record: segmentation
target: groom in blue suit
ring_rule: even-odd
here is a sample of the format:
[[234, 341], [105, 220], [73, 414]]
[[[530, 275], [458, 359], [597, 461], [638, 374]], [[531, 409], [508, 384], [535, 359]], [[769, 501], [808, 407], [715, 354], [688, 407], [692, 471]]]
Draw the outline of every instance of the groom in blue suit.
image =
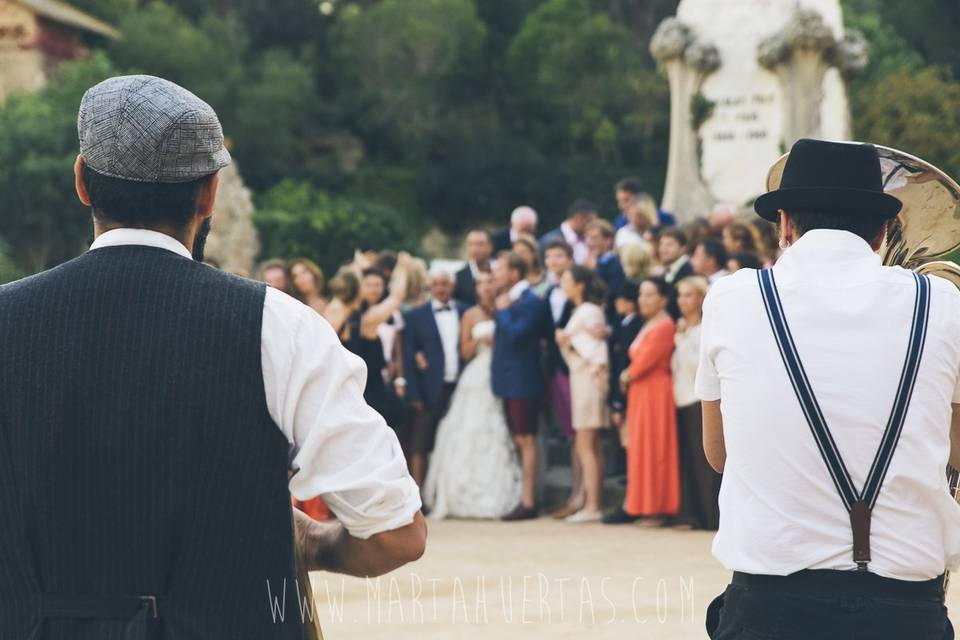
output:
[[538, 517], [535, 497], [538, 454], [535, 437], [537, 429], [539, 406], [544, 392], [541, 368], [541, 301], [530, 289], [526, 279], [527, 265], [520, 256], [514, 253], [505, 253], [498, 258], [494, 271], [495, 280], [500, 294], [497, 300], [496, 326], [492, 359], [492, 383], [494, 394], [503, 400], [506, 420], [521, 455], [523, 474], [523, 491], [520, 504], [504, 520], [524, 520]]

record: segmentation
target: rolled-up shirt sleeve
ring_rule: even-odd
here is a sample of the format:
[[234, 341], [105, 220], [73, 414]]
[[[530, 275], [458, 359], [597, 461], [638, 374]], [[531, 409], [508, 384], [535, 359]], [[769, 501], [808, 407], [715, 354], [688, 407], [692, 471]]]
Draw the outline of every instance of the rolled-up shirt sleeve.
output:
[[354, 537], [363, 538], [410, 524], [421, 505], [419, 490], [409, 473], [396, 435], [381, 416], [362, 398], [367, 374], [365, 362], [344, 348], [329, 323], [313, 310], [281, 292], [268, 288], [264, 309], [262, 348], [264, 383], [269, 413], [290, 443], [292, 476], [289, 491], [300, 501], [320, 496]]

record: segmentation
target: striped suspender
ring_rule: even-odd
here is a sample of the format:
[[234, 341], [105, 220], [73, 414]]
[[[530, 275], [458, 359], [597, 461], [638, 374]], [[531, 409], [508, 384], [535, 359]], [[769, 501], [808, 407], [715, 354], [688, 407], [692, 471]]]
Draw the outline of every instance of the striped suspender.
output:
[[930, 300], [930, 284], [927, 276], [914, 275], [916, 288], [913, 317], [908, 348], [892, 410], [877, 452], [867, 477], [862, 493], [856, 490], [829, 430], [800, 359], [784, 313], [772, 270], [758, 270], [758, 279], [767, 315], [783, 361], [795, 392], [817, 445], [850, 518], [853, 531], [853, 555], [859, 569], [866, 570], [870, 557], [869, 535], [871, 514], [901, 433], [916, 380], [925, 342]]

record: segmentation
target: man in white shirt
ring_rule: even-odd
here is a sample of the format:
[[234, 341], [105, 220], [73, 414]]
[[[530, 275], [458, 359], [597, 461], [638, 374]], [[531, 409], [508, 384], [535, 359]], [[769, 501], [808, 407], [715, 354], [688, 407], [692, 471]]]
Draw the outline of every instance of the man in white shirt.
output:
[[711, 285], [729, 273], [725, 268], [728, 258], [726, 250], [722, 242], [714, 238], [707, 238], [698, 243], [695, 248], [691, 260], [691, 264], [695, 273], [705, 277]]
[[596, 206], [588, 200], [578, 199], [570, 206], [566, 220], [556, 229], [544, 235], [539, 241], [541, 254], [547, 246], [556, 240], [564, 240], [572, 249], [575, 264], [584, 264], [590, 256], [590, 250], [586, 242], [585, 236], [588, 225], [598, 217]]
[[889, 220], [900, 211], [901, 201], [883, 192], [879, 159], [872, 145], [802, 140], [793, 147], [779, 189], [758, 198], [755, 208], [763, 218], [779, 221], [783, 256], [771, 271], [742, 270], [713, 284], [705, 301], [696, 392], [703, 401], [705, 453], [713, 466], [724, 473], [720, 497], [720, 527], [713, 546], [714, 555], [734, 573], [732, 583], [708, 611], [708, 629], [714, 639], [753, 637], [916, 639], [953, 638], [943, 603], [942, 574], [960, 562], [960, 510], [948, 490], [943, 470], [960, 459], [950, 440], [960, 435], [958, 416], [960, 357], [960, 294], [946, 279], [918, 277], [900, 267], [883, 267], [877, 254]]
[[56, 268], [0, 288], [0, 503], [1, 593], [22, 595], [0, 601], [0, 637], [27, 638], [42, 628], [50, 640], [156, 637], [161, 623], [177, 636], [224, 640], [243, 637], [283, 640], [304, 639], [306, 620], [287, 597], [273, 609], [273, 596], [305, 591], [298, 578], [291, 494], [302, 501], [321, 495], [340, 522], [318, 523], [297, 511], [297, 531], [307, 567], [363, 576], [383, 574], [422, 555], [426, 535], [417, 488], [409, 475], [395, 434], [363, 400], [364, 362], [344, 349], [329, 324], [311, 309], [274, 288], [226, 274], [202, 264], [204, 240], [215, 205], [219, 170], [230, 162], [217, 116], [208, 105], [178, 85], [148, 75], [107, 79], [84, 94], [78, 120], [81, 153], [75, 166], [77, 196], [92, 211], [95, 241], [88, 252]]

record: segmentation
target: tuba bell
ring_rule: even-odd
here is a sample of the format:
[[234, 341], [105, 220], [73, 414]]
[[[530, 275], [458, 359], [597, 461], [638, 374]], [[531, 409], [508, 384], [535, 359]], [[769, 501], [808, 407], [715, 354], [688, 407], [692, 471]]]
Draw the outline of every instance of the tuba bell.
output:
[[[890, 221], [885, 240], [879, 251], [883, 264], [911, 269], [919, 273], [945, 278], [960, 289], [960, 191], [960, 185], [943, 171], [923, 160], [902, 151], [875, 144], [879, 156], [885, 192], [898, 198], [904, 204], [898, 216]], [[770, 169], [767, 179], [767, 191], [779, 188], [788, 155], [784, 154]], [[960, 471], [948, 466], [946, 472], [948, 487], [955, 500], [960, 503]], [[949, 585], [949, 572], [945, 572], [943, 585], [945, 593]]]

